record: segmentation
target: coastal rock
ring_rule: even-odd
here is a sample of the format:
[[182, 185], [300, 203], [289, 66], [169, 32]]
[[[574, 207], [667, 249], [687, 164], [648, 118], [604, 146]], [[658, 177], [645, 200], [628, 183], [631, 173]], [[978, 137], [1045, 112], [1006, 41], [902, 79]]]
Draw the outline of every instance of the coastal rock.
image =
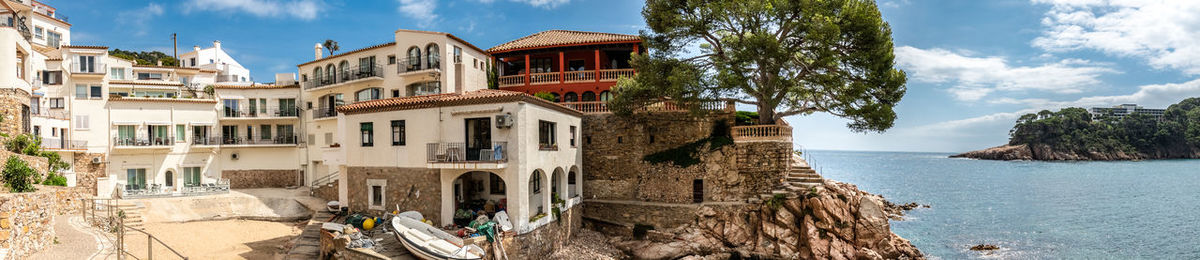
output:
[[1200, 158], [1200, 151], [1186, 147], [1165, 147], [1150, 154], [1136, 153], [1129, 153], [1120, 150], [1110, 151], [1080, 151], [1058, 150], [1046, 144], [1021, 144], [1019, 145], [1005, 145], [949, 156], [953, 158], [967, 158], [989, 160], [1030, 160], [1053, 161], [1106, 161], [1129, 160], [1188, 158]]
[[952, 158], [967, 158], [991, 160], [1033, 160], [1034, 158], [1032, 150], [1026, 145], [1004, 145], [981, 150], [973, 151], [950, 156]]
[[995, 250], [999, 249], [999, 246], [995, 245], [987, 244], [980, 244], [970, 247], [969, 249], [973, 251], [986, 251]]

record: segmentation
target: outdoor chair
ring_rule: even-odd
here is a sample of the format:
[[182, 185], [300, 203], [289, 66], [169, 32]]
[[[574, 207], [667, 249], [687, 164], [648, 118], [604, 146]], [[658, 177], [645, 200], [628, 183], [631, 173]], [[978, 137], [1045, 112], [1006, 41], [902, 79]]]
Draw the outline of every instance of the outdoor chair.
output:
[[448, 162], [449, 160], [449, 155], [447, 154], [448, 150], [447, 145], [443, 144], [434, 144], [437, 146], [435, 156], [435, 160], [438, 162]]

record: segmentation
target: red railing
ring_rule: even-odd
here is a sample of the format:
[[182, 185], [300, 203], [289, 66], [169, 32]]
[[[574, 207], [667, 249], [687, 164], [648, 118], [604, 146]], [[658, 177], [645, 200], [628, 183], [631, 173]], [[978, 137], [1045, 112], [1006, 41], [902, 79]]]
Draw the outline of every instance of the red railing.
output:
[[[560, 104], [584, 113], [611, 113], [606, 101], [588, 101], [584, 102], [565, 102]], [[638, 111], [647, 112], [663, 112], [690, 111], [691, 107], [687, 105], [680, 105], [675, 102], [663, 101], [646, 106]], [[707, 111], [732, 111], [733, 105], [726, 102], [703, 102], [698, 104], [700, 110]]]

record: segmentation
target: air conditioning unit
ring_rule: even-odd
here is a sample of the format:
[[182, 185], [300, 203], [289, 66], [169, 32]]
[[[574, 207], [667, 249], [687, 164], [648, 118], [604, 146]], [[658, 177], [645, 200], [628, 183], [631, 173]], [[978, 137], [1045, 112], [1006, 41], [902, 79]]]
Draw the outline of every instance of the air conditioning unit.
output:
[[504, 114], [502, 115], [496, 115], [495, 118], [495, 123], [497, 128], [510, 128], [514, 125], [513, 119], [511, 114]]
[[93, 157], [91, 161], [92, 164], [99, 164], [103, 161], [100, 160], [102, 159], [98, 157]]

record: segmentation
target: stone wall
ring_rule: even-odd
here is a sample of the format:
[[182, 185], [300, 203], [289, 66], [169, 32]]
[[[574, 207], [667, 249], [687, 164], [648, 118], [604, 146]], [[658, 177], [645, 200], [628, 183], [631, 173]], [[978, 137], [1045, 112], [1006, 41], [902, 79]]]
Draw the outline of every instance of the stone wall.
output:
[[[98, 178], [108, 175], [106, 171], [105, 157], [103, 153], [97, 153], [75, 152], [73, 155], [73, 171], [76, 175], [76, 186], [81, 188], [93, 196], [98, 195], [97, 184]], [[101, 163], [92, 163], [93, 158], [100, 158]]]
[[222, 177], [229, 180], [232, 189], [268, 188], [282, 188], [297, 185], [299, 170], [222, 170]]
[[746, 204], [736, 203], [729, 203], [709, 205], [703, 204], [648, 203], [643, 203], [623, 201], [604, 201], [590, 200], [582, 204], [587, 220], [603, 223], [610, 223], [631, 226], [635, 224], [649, 225], [657, 229], [668, 229], [694, 223], [696, 219], [696, 214], [701, 207], [709, 207], [725, 209], [738, 209], [746, 206]]
[[[440, 175], [438, 169], [382, 167], [346, 167], [345, 172], [348, 182], [348, 203], [351, 211], [364, 211], [374, 215], [382, 215], [385, 211], [390, 212], [398, 206], [403, 211], [414, 210], [419, 212], [427, 219], [434, 220], [436, 225], [440, 219], [441, 205]], [[386, 181], [384, 210], [369, 210], [369, 187], [366, 181], [372, 179], [382, 180]]]
[[748, 192], [767, 192], [777, 185], [790, 166], [793, 149], [791, 142], [738, 142], [736, 146], [736, 163], [738, 174], [745, 177], [742, 185]]
[[320, 198], [326, 201], [331, 201], [338, 200], [338, 190], [339, 180], [335, 180], [328, 184], [314, 188], [312, 191], [314, 197]]
[[40, 179], [44, 179], [47, 175], [49, 171], [48, 158], [14, 153], [1, 149], [0, 150], [0, 170], [6, 165], [8, 157], [15, 155], [24, 161], [40, 175]]
[[28, 119], [23, 114], [23, 106], [27, 108], [31, 99], [30, 93], [24, 90], [12, 88], [0, 88], [0, 114], [3, 118], [0, 122], [0, 133], [5, 133], [12, 137], [21, 134], [26, 133], [23, 122]]
[[38, 191], [25, 193], [6, 193], [0, 194], [0, 248], [9, 250], [9, 254], [15, 256], [19, 259], [41, 250], [52, 243], [55, 236], [52, 220], [56, 215], [74, 213], [79, 211], [79, 199], [83, 193], [80, 189], [37, 185]]
[[509, 258], [514, 259], [543, 259], [552, 254], [559, 249], [564, 247], [570, 239], [582, 226], [582, 212], [581, 207], [576, 206], [563, 212], [560, 220], [542, 226], [528, 233], [515, 236], [508, 236], [504, 237], [504, 246]]

